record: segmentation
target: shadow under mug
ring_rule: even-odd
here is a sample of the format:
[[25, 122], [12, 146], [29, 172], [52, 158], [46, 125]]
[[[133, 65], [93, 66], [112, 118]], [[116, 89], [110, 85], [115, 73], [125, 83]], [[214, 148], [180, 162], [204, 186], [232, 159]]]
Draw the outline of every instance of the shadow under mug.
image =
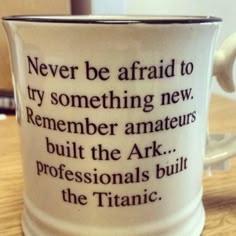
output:
[[[204, 225], [204, 209], [202, 203], [202, 175], [206, 141], [208, 104], [212, 71], [224, 88], [230, 90], [234, 88], [232, 81], [232, 67], [235, 56], [235, 35], [226, 41], [216, 55], [214, 71], [213, 67], [214, 41], [221, 19], [213, 17], [149, 16], [13, 16], [2, 19], [9, 41], [18, 121], [21, 141], [25, 188], [22, 224], [25, 235], [64, 236], [113, 236], [117, 235], [136, 236], [158, 235], [195, 236], [200, 235]], [[217, 141], [209, 142], [207, 155], [206, 166], [228, 158], [236, 153], [232, 148], [233, 138], [228, 137], [219, 143], [232, 152], [222, 153], [221, 149], [215, 149]]]

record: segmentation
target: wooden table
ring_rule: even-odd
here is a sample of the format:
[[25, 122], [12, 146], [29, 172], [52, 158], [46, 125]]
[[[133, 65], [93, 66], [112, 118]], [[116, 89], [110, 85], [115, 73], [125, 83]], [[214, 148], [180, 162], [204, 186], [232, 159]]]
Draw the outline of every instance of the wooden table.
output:
[[[0, 236], [15, 236], [22, 235], [20, 223], [20, 216], [22, 208], [22, 193], [23, 185], [21, 164], [21, 160], [19, 150], [19, 141], [15, 119], [15, 117], [8, 117], [6, 120], [0, 121]], [[213, 177], [204, 177], [203, 181], [204, 185], [204, 195], [203, 199], [206, 210], [206, 224], [202, 236], [232, 236], [236, 235], [236, 158], [230, 161], [231, 167], [228, 172], [222, 172], [214, 173]], [[211, 120], [210, 130], [216, 132], [236, 132], [236, 102], [217, 96], [213, 96], [210, 111], [210, 122]]]

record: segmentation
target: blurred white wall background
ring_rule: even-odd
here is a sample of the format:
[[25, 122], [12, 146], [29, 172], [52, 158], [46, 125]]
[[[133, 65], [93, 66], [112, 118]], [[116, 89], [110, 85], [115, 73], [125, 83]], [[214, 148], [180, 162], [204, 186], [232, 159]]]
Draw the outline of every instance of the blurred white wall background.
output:
[[[77, 5], [76, 8], [79, 8], [80, 3], [86, 2], [86, 5], [90, 7], [90, 12], [93, 14], [135, 14], [158, 15], [212, 15], [220, 17], [223, 19], [223, 25], [222, 25], [217, 44], [218, 48], [220, 45], [227, 36], [236, 31], [236, 0], [90, 0], [72, 0], [72, 4], [74, 1]], [[223, 91], [214, 80], [211, 88], [213, 92], [236, 100], [236, 92], [234, 93], [228, 94]], [[234, 68], [234, 77], [236, 77], [236, 62]], [[79, 14], [84, 13], [80, 11]], [[236, 83], [236, 78], [234, 79], [235, 83]]]

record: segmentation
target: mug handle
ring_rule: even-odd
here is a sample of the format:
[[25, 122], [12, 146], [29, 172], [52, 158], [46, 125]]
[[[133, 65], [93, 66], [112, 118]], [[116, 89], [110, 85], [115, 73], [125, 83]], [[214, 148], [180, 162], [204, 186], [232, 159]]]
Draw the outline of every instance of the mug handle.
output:
[[[206, 152], [204, 162], [204, 167], [206, 172], [210, 175], [212, 170], [217, 169], [226, 169], [228, 166], [228, 159], [232, 157], [236, 156], [236, 134], [225, 133], [225, 134], [207, 134]], [[216, 51], [214, 61], [213, 71], [213, 75], [217, 80], [222, 89], [227, 92], [231, 92], [235, 91], [235, 88], [233, 80], [233, 66], [236, 55], [236, 33], [231, 34], [223, 43], [219, 50]]]

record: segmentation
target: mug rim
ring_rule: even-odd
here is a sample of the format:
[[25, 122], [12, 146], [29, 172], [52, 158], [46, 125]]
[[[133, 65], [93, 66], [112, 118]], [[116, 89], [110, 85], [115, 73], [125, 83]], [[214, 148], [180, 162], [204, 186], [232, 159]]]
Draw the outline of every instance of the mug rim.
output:
[[70, 15], [14, 15], [10, 16], [6, 16], [2, 17], [2, 21], [19, 21], [37, 23], [60, 23], [95, 24], [193, 24], [208, 23], [221, 22], [222, 20], [221, 18], [213, 16], [200, 16], [168, 15], [112, 15]]

